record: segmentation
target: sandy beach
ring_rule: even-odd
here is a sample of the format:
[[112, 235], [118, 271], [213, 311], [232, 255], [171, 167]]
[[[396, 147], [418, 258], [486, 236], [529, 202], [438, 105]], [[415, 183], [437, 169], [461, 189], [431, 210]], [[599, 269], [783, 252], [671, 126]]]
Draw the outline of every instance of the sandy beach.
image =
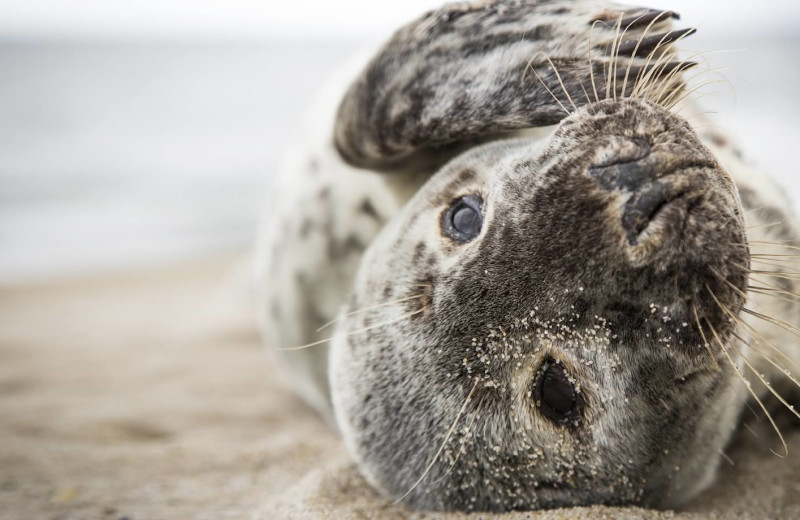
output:
[[[0, 288], [0, 519], [206, 519], [339, 518], [343, 519], [464, 518], [460, 515], [415, 513], [376, 495], [362, 480], [335, 433], [286, 389], [272, 360], [260, 342], [245, 283], [243, 258], [226, 257], [145, 271]], [[501, 515], [475, 514], [468, 518], [538, 519], [663, 518], [687, 519], [716, 518], [800, 518], [800, 429], [784, 429], [791, 454], [783, 460], [768, 451], [780, 445], [763, 421], [750, 420], [726, 452], [718, 484], [679, 513], [599, 507]]]

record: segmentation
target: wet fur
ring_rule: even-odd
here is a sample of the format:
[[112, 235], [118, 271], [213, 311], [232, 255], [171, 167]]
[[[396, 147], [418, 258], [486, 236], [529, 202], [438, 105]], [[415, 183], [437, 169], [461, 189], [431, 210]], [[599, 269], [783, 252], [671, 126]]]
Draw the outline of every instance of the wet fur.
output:
[[[443, 7], [403, 29], [362, 70], [346, 78], [313, 113], [308, 141], [287, 163], [264, 225], [260, 265], [264, 287], [262, 315], [270, 344], [276, 345], [302, 395], [331, 420], [334, 414], [344, 439], [367, 479], [386, 495], [426, 509], [507, 510], [598, 503], [676, 507], [712, 484], [722, 451], [749, 397], [738, 373], [747, 357], [774, 382], [785, 378], [760, 355], [769, 339], [798, 361], [795, 335], [744, 311], [750, 307], [800, 327], [796, 299], [776, 300], [774, 291], [752, 292], [754, 274], [762, 253], [794, 255], [791, 246], [765, 243], [798, 239], [788, 204], [770, 181], [743, 161], [728, 135], [694, 128], [655, 101], [671, 106], [683, 88], [674, 75], [637, 96], [596, 75], [602, 103], [593, 98], [592, 69], [583, 58], [590, 25], [603, 55], [617, 55], [606, 43], [638, 18], [604, 2], [486, 2]], [[580, 388], [584, 413], [575, 429], [556, 427], [539, 414], [530, 393], [541, 364], [548, 356], [562, 361]], [[637, 192], [628, 185], [631, 172], [647, 172], [683, 199], [655, 228], [640, 232]], [[458, 245], [440, 232], [441, 214], [456, 197], [476, 192], [484, 198], [485, 224], [480, 238]], [[573, 73], [540, 57], [530, 88], [519, 88], [519, 81], [539, 49], [574, 60]], [[466, 80], [478, 77], [492, 66], [494, 83], [469, 90], [473, 99], [458, 98]], [[794, 277], [766, 277], [789, 294], [798, 293]], [[544, 46], [527, 46], [511, 37], [535, 30]], [[426, 42], [419, 57], [401, 60], [415, 44]], [[786, 272], [798, 271], [791, 257], [779, 265]], [[761, 337], [726, 314], [751, 324]], [[520, 130], [561, 121], [557, 127]], [[681, 234], [670, 233], [665, 226], [681, 226]], [[329, 359], [326, 339], [334, 336]], [[319, 329], [338, 316], [334, 327]]]

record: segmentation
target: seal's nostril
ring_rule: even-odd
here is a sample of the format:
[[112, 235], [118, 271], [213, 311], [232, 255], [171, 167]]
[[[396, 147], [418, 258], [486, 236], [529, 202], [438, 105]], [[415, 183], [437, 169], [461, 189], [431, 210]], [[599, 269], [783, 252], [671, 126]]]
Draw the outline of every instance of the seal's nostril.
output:
[[588, 169], [589, 175], [595, 178], [605, 190], [609, 191], [618, 190], [623, 190], [634, 191], [643, 185], [654, 181], [658, 176], [658, 166], [655, 161], [648, 161], [646, 157], [645, 159], [629, 162], [622, 162], [605, 166], [593, 166]]
[[656, 157], [651, 155], [651, 145], [643, 139], [635, 138], [610, 137], [605, 150], [600, 152], [596, 162], [589, 167], [587, 173], [596, 180], [606, 191], [621, 190], [634, 191], [642, 185], [655, 180], [660, 166]]
[[672, 198], [670, 186], [660, 182], [653, 182], [638, 191], [626, 204], [622, 218], [622, 224], [630, 236], [638, 235], [661, 207], [662, 207]]

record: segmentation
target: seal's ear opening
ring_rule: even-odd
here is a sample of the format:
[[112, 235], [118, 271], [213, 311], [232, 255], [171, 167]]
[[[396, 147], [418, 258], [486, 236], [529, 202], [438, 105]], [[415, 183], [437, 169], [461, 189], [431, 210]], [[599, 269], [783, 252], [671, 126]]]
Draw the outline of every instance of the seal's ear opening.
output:
[[674, 12], [643, 9], [621, 10], [613, 4], [604, 9], [593, 2], [497, 1], [453, 3], [428, 13], [397, 31], [352, 84], [340, 105], [334, 131], [335, 145], [342, 157], [352, 165], [381, 171], [434, 170], [467, 145], [510, 131], [555, 124], [581, 106], [602, 99], [635, 94], [635, 85], [643, 80], [665, 79], [667, 93], [683, 87], [679, 72], [691, 64], [677, 61], [671, 44], [691, 34], [694, 30], [668, 31]]

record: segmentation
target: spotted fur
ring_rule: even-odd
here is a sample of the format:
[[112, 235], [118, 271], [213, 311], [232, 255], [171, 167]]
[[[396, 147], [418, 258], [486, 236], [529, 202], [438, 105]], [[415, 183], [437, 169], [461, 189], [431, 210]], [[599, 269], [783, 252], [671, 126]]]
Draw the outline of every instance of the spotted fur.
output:
[[[308, 130], [279, 176], [261, 238], [262, 316], [268, 343], [280, 353], [300, 394], [336, 424], [364, 476], [382, 494], [421, 509], [498, 511], [601, 503], [677, 507], [713, 483], [722, 452], [751, 394], [740, 378], [750, 362], [772, 382], [784, 377], [759, 351], [776, 344], [787, 358], [800, 363], [800, 350], [790, 329], [770, 326], [751, 309], [800, 328], [799, 300], [774, 296], [797, 294], [794, 255], [773, 265], [766, 281], [779, 290], [753, 289], [764, 254], [791, 255], [798, 233], [789, 204], [771, 180], [745, 162], [729, 135], [696, 129], [666, 103], [684, 89], [670, 43], [682, 37], [667, 31], [675, 13], [622, 8], [606, 2], [510, 1], [452, 3], [402, 28], [375, 56], [356, 64], [313, 111]], [[532, 389], [549, 359], [562, 363], [581, 396], [580, 419], [568, 428], [543, 416]], [[465, 243], [452, 240], [440, 227], [446, 209], [463, 195], [480, 196], [484, 223], [479, 236]], [[605, 78], [623, 54], [626, 64], [660, 87], [645, 92]], [[660, 71], [648, 65], [653, 52], [664, 57]], [[770, 391], [760, 387], [751, 396], [762, 400]], [[594, 97], [593, 78], [603, 95]], [[537, 81], [523, 82], [531, 70]]]

